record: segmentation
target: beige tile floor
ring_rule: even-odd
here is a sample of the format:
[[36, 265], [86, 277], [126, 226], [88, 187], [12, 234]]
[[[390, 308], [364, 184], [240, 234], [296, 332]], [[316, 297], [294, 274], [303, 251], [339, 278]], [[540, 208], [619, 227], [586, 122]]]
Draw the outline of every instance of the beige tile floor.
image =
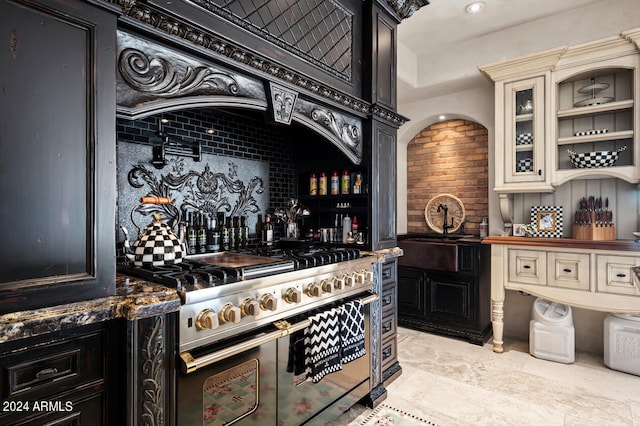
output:
[[[625, 425], [640, 426], [640, 377], [610, 369], [605, 366], [601, 355], [577, 353], [575, 363], [564, 364], [532, 357], [528, 351], [528, 342], [518, 342], [505, 338], [505, 352], [501, 354], [494, 353], [490, 342], [482, 346], [472, 345], [464, 341], [400, 328], [398, 334], [398, 357], [404, 373], [388, 387], [388, 396], [385, 403], [413, 413], [441, 426], [458, 425]], [[344, 424], [356, 425], [365, 414], [359, 406], [339, 419]]]

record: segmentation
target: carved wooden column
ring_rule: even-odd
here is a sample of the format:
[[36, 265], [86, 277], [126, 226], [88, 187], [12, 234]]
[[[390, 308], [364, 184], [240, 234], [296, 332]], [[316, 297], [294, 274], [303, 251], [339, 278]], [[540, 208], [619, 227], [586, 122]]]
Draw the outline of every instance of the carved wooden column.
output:
[[176, 386], [174, 349], [175, 345], [175, 313], [127, 321], [128, 358], [127, 365], [127, 392], [129, 396], [127, 400], [127, 424], [133, 426], [147, 425], [152, 426], [175, 425], [175, 392]]

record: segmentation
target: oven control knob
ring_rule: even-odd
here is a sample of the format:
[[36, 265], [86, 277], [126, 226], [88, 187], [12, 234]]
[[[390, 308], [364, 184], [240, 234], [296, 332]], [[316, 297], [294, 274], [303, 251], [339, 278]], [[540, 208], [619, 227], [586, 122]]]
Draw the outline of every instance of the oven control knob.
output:
[[372, 271], [368, 270], [364, 270], [365, 281], [370, 282], [373, 280], [373, 275]]
[[294, 289], [293, 287], [286, 290], [283, 296], [285, 302], [290, 303], [300, 303], [301, 301], [301, 292], [295, 288]]
[[327, 293], [331, 293], [333, 289], [333, 285], [331, 280], [322, 280], [320, 284], [321, 284], [321, 288], [323, 292]]
[[219, 316], [221, 323], [231, 322], [235, 324], [240, 322], [241, 318], [241, 309], [229, 303], [227, 303], [222, 307], [220, 311]]
[[341, 278], [335, 277], [331, 280], [333, 281], [334, 288], [338, 290], [342, 290], [344, 286], [344, 278]]
[[307, 295], [310, 297], [317, 297], [321, 296], [323, 291], [321, 285], [317, 283], [313, 283], [309, 284], [306, 290]]
[[212, 330], [218, 328], [219, 324], [218, 317], [215, 311], [211, 309], [205, 309], [199, 313], [196, 319], [196, 326], [198, 330], [206, 329], [210, 329]]
[[260, 302], [260, 308], [263, 310], [275, 311], [277, 308], [277, 298], [275, 297], [271, 294], [265, 294], [261, 297]]
[[259, 314], [260, 310], [260, 304], [255, 300], [251, 298], [246, 298], [242, 303], [241, 307], [241, 311], [243, 316], [256, 316]]
[[346, 285], [352, 287], [350, 286], [354, 286], [355, 282], [355, 278], [354, 274], [350, 274], [350, 275], [345, 274], [344, 276], [343, 274], [343, 279]]
[[357, 285], [358, 284], [363, 284], [365, 281], [365, 275], [364, 271], [361, 271], [354, 273]]

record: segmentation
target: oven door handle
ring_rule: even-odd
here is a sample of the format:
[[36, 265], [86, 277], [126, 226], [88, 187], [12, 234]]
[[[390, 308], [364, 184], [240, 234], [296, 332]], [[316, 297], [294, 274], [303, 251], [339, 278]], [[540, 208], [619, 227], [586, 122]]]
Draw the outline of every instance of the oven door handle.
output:
[[[304, 320], [300, 322], [292, 325], [285, 321], [279, 321], [273, 323], [279, 330], [264, 335], [203, 356], [195, 358], [187, 351], [180, 353], [181, 365], [181, 369], [183, 373], [188, 374], [192, 373], [199, 369], [246, 351], [294, 333], [309, 326], [310, 320]], [[379, 299], [379, 294], [373, 293], [359, 300], [364, 306]]]

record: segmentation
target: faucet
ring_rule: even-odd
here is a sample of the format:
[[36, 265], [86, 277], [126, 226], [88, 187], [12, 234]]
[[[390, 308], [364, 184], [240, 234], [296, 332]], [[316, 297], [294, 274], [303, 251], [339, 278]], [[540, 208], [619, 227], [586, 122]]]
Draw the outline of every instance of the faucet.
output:
[[437, 210], [438, 214], [442, 209], [444, 213], [443, 220], [443, 236], [447, 237], [446, 236], [448, 233], [448, 229], [453, 228], [454, 228], [454, 218], [451, 218], [451, 225], [448, 225], [448, 208], [447, 206], [440, 203], [437, 208]]

